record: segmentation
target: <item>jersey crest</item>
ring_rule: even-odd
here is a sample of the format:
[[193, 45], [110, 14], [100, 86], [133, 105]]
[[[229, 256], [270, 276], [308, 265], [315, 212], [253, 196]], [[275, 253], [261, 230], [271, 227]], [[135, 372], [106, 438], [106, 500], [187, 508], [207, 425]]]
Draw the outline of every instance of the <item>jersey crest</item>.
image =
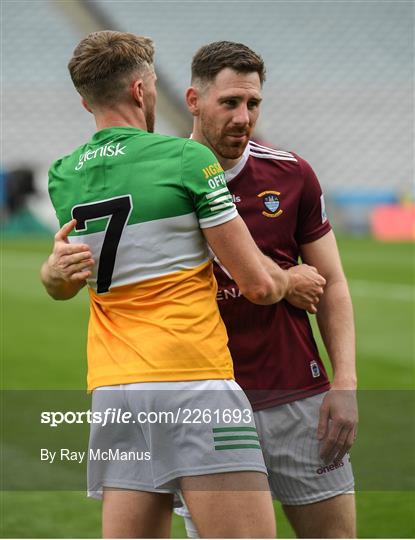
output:
[[264, 206], [266, 210], [261, 212], [264, 216], [269, 218], [273, 218], [277, 217], [282, 214], [283, 210], [280, 207], [280, 202], [279, 198], [280, 192], [268, 190], [261, 193], [256, 196], [261, 198]]

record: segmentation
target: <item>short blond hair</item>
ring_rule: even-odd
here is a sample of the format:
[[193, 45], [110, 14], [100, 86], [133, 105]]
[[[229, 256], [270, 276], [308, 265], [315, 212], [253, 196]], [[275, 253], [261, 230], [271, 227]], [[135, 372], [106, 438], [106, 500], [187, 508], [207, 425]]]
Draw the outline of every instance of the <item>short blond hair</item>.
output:
[[97, 104], [110, 104], [122, 99], [131, 76], [153, 68], [154, 48], [153, 42], [150, 38], [134, 35], [136, 34], [106, 30], [91, 33], [78, 44], [68, 65], [71, 78], [76, 89], [88, 103]]

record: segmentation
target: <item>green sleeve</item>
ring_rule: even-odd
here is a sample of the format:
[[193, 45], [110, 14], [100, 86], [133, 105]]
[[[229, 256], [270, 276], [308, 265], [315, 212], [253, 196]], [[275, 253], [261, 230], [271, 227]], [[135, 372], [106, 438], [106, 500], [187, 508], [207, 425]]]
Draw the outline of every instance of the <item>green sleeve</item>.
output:
[[65, 209], [64, 201], [65, 197], [60, 196], [60, 192], [59, 185], [61, 185], [60, 179], [57, 173], [62, 160], [56, 160], [51, 166], [48, 172], [48, 186], [49, 196], [55, 210], [56, 216], [61, 227], [71, 219], [70, 212]]
[[194, 204], [200, 227], [205, 228], [216, 226], [235, 218], [238, 214], [229, 191], [226, 184], [225, 175], [222, 168], [214, 154], [207, 147], [192, 140], [188, 140], [184, 145], [182, 159], [182, 182], [185, 188], [193, 199]]

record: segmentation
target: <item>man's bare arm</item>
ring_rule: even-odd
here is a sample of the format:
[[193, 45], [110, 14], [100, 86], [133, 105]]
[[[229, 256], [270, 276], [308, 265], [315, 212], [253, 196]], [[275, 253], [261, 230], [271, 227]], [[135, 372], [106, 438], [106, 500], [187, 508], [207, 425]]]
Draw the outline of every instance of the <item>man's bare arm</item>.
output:
[[298, 294], [298, 299], [302, 309], [312, 309], [312, 301], [322, 294], [325, 281], [316, 271], [306, 265], [300, 265], [305, 267], [295, 274], [281, 269], [277, 264], [267, 257], [259, 250], [242, 219], [238, 217], [222, 225], [210, 228], [203, 229], [206, 238], [212, 249], [223, 265], [230, 273], [244, 296], [251, 301], [258, 304], [267, 305], [277, 302], [295, 290], [304, 292], [302, 300]]
[[91, 253], [88, 246], [84, 244], [70, 244], [68, 240], [68, 235], [72, 231], [76, 224], [76, 220], [72, 220], [63, 226], [56, 234], [54, 240], [54, 244], [52, 253], [44, 263], [41, 269], [41, 280], [46, 290], [51, 297], [57, 300], [65, 300], [74, 297], [86, 283], [86, 279], [91, 275], [91, 269], [94, 264]]
[[333, 368], [333, 377], [332, 388], [324, 400], [320, 412], [320, 421], [318, 431], [319, 438], [324, 439], [321, 455], [328, 463], [334, 459], [340, 460], [353, 444], [356, 435], [358, 418], [357, 405], [355, 394], [357, 383], [355, 360], [355, 342], [354, 321], [352, 303], [346, 279], [342, 267], [334, 233], [331, 231], [316, 241], [301, 246], [301, 252], [303, 261], [316, 267], [326, 280], [325, 292], [320, 301], [317, 316], [318, 325]]

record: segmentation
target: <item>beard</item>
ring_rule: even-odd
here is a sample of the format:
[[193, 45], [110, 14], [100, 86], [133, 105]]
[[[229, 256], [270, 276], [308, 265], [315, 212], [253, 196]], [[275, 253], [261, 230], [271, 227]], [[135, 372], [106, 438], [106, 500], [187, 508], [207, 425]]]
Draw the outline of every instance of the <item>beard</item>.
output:
[[216, 154], [227, 159], [237, 159], [242, 156], [249, 140], [250, 130], [246, 130], [238, 134], [246, 136], [240, 140], [228, 138], [227, 134], [206, 129], [207, 130], [203, 130], [203, 135]]
[[220, 154], [224, 157], [230, 159], [236, 159], [242, 156], [247, 144], [248, 140], [247, 138], [242, 141], [236, 141], [232, 143], [229, 143], [219, 138], [215, 144], [215, 147]]
[[[214, 121], [211, 121], [208, 116], [201, 114], [201, 129], [203, 136], [216, 155], [228, 159], [237, 159], [241, 157], [247, 145], [252, 130], [251, 126], [247, 126], [243, 129], [227, 129], [219, 130], [215, 128]], [[229, 135], [244, 135], [244, 138], [240, 139], [229, 137]]]

